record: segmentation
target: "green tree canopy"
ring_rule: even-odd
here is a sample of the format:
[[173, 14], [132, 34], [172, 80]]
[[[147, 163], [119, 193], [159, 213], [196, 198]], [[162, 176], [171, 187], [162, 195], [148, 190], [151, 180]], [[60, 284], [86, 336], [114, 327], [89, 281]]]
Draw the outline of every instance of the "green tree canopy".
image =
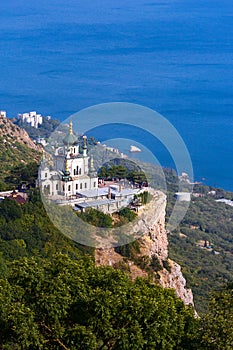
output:
[[0, 283], [0, 349], [34, 349], [64, 349], [74, 350], [83, 349], [87, 350], [102, 349], [156, 349], [160, 350], [179, 349], [191, 349], [190, 341], [193, 336], [197, 321], [194, 319], [192, 310], [184, 306], [183, 302], [177, 298], [172, 290], [165, 290], [157, 285], [151, 285], [146, 280], [138, 279], [132, 282], [127, 274], [109, 267], [96, 267], [90, 258], [85, 258], [74, 260], [65, 255], [57, 254], [50, 259], [23, 258], [10, 264], [8, 278], [1, 278]]
[[233, 350], [233, 282], [226, 287], [219, 291], [214, 293], [211, 299], [208, 312], [202, 320], [202, 334], [203, 345], [206, 349], [219, 350]]
[[18, 218], [21, 218], [23, 214], [21, 206], [19, 205], [13, 200], [7, 198], [0, 202], [0, 216], [6, 218], [4, 219], [8, 222], [12, 220], [14, 220]]

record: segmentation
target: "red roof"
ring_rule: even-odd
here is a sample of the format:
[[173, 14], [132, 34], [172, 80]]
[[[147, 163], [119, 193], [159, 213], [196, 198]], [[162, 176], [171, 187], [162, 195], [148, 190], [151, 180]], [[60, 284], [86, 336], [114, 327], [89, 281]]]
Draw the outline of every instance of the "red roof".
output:
[[14, 200], [19, 204], [25, 204], [27, 202], [27, 198], [26, 200], [22, 195], [18, 194], [15, 190], [8, 196], [6, 197], [13, 200]]

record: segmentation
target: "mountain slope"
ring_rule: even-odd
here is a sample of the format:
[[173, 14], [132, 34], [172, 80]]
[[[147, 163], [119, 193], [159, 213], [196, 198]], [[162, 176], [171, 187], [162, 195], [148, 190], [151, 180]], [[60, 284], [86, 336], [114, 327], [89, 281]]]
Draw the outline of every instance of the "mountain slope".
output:
[[[216, 202], [219, 197], [232, 198], [233, 194], [219, 189], [214, 189], [215, 196], [207, 194], [213, 189], [206, 186], [202, 186], [198, 189], [201, 193], [201, 197], [197, 197], [193, 196], [189, 209], [185, 217], [180, 224], [176, 231], [169, 235], [169, 257], [175, 260], [181, 265], [189, 287], [191, 288], [194, 294], [195, 305], [198, 312], [206, 312], [208, 305], [208, 298], [210, 293], [228, 283], [233, 281], [233, 274], [232, 270], [233, 260], [233, 207], [224, 203]], [[167, 206], [167, 214], [171, 210]], [[195, 187], [193, 191], [197, 191]]]
[[30, 138], [27, 132], [15, 125], [8, 119], [0, 115], [0, 150], [1, 148], [0, 157], [0, 182], [3, 182], [7, 176], [9, 176], [14, 169], [18, 164], [26, 164], [34, 161], [38, 162], [41, 156], [41, 148], [34, 143]]

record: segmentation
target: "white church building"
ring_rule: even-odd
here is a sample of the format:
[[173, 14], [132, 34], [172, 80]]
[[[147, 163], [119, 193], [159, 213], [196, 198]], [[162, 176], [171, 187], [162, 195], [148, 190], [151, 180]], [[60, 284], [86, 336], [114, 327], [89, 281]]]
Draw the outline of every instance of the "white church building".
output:
[[77, 192], [85, 190], [93, 190], [98, 188], [98, 178], [94, 168], [93, 159], [87, 155], [87, 140], [84, 135], [84, 142], [83, 153], [81, 154], [79, 149], [78, 138], [73, 134], [72, 125], [70, 121], [69, 132], [62, 141], [64, 145], [55, 149], [52, 161], [54, 165], [52, 165], [44, 158], [41, 165], [39, 176], [39, 184], [43, 193], [53, 197], [60, 196], [64, 198], [70, 198], [77, 195]]
[[95, 208], [104, 212], [109, 213], [116, 211], [130, 204], [135, 196], [142, 191], [128, 184], [126, 187], [122, 181], [109, 185], [99, 187], [97, 174], [94, 167], [93, 156], [89, 157], [87, 153], [87, 137], [83, 136], [84, 142], [84, 146], [80, 154], [78, 139], [73, 133], [71, 121], [69, 127], [69, 133], [63, 138], [63, 145], [54, 149], [54, 153], [52, 159], [48, 160], [44, 155], [40, 168], [38, 180], [42, 193], [58, 204], [61, 205], [72, 205], [77, 210], [84, 211], [88, 208]]

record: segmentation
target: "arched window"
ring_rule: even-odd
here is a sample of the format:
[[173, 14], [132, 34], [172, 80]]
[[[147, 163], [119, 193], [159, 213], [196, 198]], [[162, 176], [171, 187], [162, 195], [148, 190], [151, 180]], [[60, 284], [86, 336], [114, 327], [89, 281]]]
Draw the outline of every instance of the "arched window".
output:
[[76, 184], [76, 190], [78, 190], [78, 184]]
[[44, 189], [44, 193], [46, 194], [50, 194], [50, 185], [48, 185], [46, 186], [45, 184]]
[[79, 170], [79, 175], [81, 175], [81, 167]]
[[71, 191], [71, 185], [68, 186], [68, 191]]
[[80, 183], [80, 189], [82, 189], [82, 183]]
[[76, 170], [74, 168], [73, 174], [76, 175]]
[[87, 188], [87, 183], [85, 183], [85, 188]]

